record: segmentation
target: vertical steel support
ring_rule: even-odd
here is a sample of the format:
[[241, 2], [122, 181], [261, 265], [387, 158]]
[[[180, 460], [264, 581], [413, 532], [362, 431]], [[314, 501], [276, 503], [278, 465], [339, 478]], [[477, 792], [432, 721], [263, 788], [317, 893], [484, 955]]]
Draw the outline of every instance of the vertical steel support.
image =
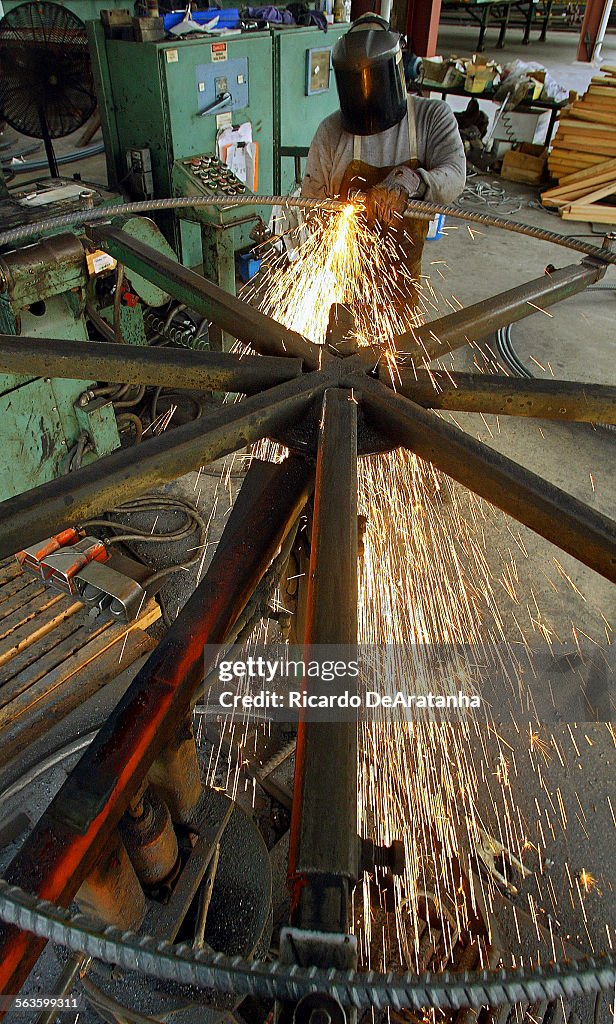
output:
[[[441, 0], [409, 0], [407, 9], [406, 26], [399, 14], [395, 27], [402, 32], [406, 32], [408, 39], [412, 40], [413, 52], [422, 57], [431, 57], [437, 53], [437, 43], [438, 31], [441, 9]], [[395, 2], [393, 8], [402, 14], [404, 10], [404, 3]]]
[[[358, 874], [357, 801], [357, 723], [301, 722], [298, 733], [289, 869], [292, 891], [292, 925], [324, 932], [347, 932], [349, 897]], [[319, 645], [336, 644], [353, 648], [357, 641], [357, 406], [350, 391], [329, 388], [325, 393], [318, 453], [311, 552], [306, 637], [307, 657], [317, 656]]]

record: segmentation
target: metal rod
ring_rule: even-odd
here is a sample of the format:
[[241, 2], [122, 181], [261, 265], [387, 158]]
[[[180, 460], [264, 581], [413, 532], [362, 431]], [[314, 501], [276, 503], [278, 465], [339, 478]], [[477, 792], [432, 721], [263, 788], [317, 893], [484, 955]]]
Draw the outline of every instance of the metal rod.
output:
[[[292, 922], [300, 927], [333, 932], [347, 932], [350, 894], [358, 872], [357, 781], [357, 723], [299, 721], [289, 859], [289, 873], [292, 886]], [[333, 388], [325, 392], [317, 461], [305, 644], [318, 655], [320, 645], [342, 645], [351, 651], [357, 643], [357, 405], [349, 391]]]
[[556, 380], [521, 380], [495, 375], [455, 372], [449, 373], [401, 368], [397, 369], [379, 364], [379, 379], [398, 393], [427, 408], [501, 415], [509, 415], [597, 423], [616, 423], [616, 387], [612, 386]]
[[88, 236], [110, 254], [149, 281], [162, 287], [175, 298], [183, 302], [190, 308], [208, 317], [222, 329], [250, 346], [263, 355], [300, 357], [308, 369], [318, 369], [323, 358], [323, 349], [291, 330], [177, 262], [148, 246], [109, 226], [89, 227]]
[[520, 320], [542, 309], [575, 295], [600, 279], [605, 273], [606, 267], [588, 260], [581, 263], [555, 270], [527, 283], [468, 306], [394, 338], [392, 344], [401, 353], [411, 354], [421, 361], [435, 359], [469, 342], [485, 339], [501, 327]]
[[[193, 696], [214, 662], [214, 651], [206, 645], [221, 644], [295, 522], [313, 487], [313, 471], [307, 462], [291, 456], [281, 464], [252, 462], [206, 575], [61, 788], [6, 871], [5, 878], [42, 897], [67, 905], [94, 865], [129, 802], [137, 791], [154, 760], [171, 740], [188, 713]], [[10, 926], [0, 927], [0, 993], [18, 992], [45, 943]]]
[[147, 491], [271, 434], [307, 412], [314, 396], [327, 387], [327, 374], [315, 372], [234, 404], [217, 407], [211, 415], [170, 430], [136, 447], [119, 450], [73, 473], [11, 498], [0, 504], [0, 559], [63, 529], [68, 524], [75, 524], [118, 506], [133, 496]]
[[145, 347], [104, 342], [98, 343], [0, 335], [0, 372], [37, 375], [43, 377], [90, 380], [156, 386], [237, 392], [250, 394], [295, 378], [302, 373], [301, 359], [293, 358], [253, 356], [183, 349]]
[[362, 393], [364, 409], [369, 420], [397, 444], [403, 445], [473, 491], [576, 558], [612, 582], [616, 582], [616, 523], [579, 500], [407, 399], [394, 393], [379, 382], [365, 378]]

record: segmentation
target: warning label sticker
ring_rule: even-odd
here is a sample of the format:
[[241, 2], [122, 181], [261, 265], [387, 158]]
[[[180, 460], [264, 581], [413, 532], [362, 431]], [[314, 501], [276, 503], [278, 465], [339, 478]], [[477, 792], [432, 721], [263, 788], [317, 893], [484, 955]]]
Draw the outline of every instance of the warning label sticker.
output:
[[227, 60], [227, 44], [224, 42], [211, 43], [211, 58], [212, 62], [219, 62]]

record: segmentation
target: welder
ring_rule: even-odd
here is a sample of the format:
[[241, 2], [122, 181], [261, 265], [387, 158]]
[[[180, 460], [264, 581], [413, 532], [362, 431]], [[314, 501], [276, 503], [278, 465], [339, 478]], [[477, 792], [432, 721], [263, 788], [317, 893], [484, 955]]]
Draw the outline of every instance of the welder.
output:
[[[301, 194], [312, 198], [335, 197], [346, 199], [358, 193], [364, 194], [368, 226], [382, 234], [389, 233], [400, 248], [407, 267], [415, 283], [420, 276], [422, 251], [428, 228], [428, 220], [401, 219], [410, 199], [424, 199], [447, 204], [459, 196], [465, 186], [466, 164], [463, 145], [453, 112], [446, 102], [407, 95], [400, 35], [390, 29], [388, 22], [376, 14], [368, 13], [359, 18], [335, 45], [331, 55], [341, 109], [320, 123], [310, 148]], [[417, 286], [409, 284], [407, 299], [415, 301]]]

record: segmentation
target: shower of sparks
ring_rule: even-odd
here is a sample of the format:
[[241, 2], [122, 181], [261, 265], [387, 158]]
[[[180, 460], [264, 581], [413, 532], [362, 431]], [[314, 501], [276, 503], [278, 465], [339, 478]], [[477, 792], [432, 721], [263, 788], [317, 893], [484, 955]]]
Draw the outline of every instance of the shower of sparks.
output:
[[[551, 798], [541, 774], [553, 756], [564, 762], [555, 737], [543, 738], [536, 723], [527, 734], [528, 758], [548, 805], [543, 809], [535, 797], [536, 821], [526, 822], [515, 798], [519, 769], [515, 753], [493, 724], [462, 716], [459, 721], [439, 723], [392, 721], [360, 726], [359, 813], [362, 830], [381, 844], [403, 838], [407, 861], [405, 874], [393, 880], [394, 933], [374, 909], [386, 898], [367, 874], [355, 913], [362, 963], [369, 968], [440, 969], [482, 904], [491, 909], [503, 875], [478, 875], [473, 871], [482, 836], [491, 835], [508, 865], [517, 864], [525, 873], [527, 859], [544, 866], [546, 839], [567, 828], [561, 794]], [[525, 608], [516, 561], [511, 549], [499, 551], [500, 569], [494, 572], [486, 553], [485, 530], [500, 513], [406, 450], [359, 460], [359, 512], [367, 518], [360, 572], [359, 638], [362, 643], [397, 645], [394, 650], [411, 652], [415, 690], [422, 680], [435, 689], [427, 654], [432, 644], [463, 644], [476, 655], [494, 644], [510, 645], [498, 603], [504, 592], [511, 605], [516, 645], [524, 649], [529, 631], [545, 643], [558, 639], [533, 598]], [[439, 303], [429, 279], [422, 279], [413, 313], [402, 300], [410, 285], [408, 273], [391, 237], [380, 238], [368, 229], [351, 204], [338, 214], [313, 217], [300, 231], [294, 258], [267, 255], [264, 273], [244, 292], [263, 312], [323, 345], [333, 302], [345, 305], [355, 318], [354, 336], [362, 345], [377, 342], [393, 358], [393, 335], [413, 331]], [[559, 946], [549, 914], [557, 915], [557, 894], [549, 876], [544, 884], [552, 950]], [[407, 689], [408, 661], [394, 665], [389, 682], [392, 691]], [[594, 880], [586, 871], [571, 886], [571, 899], [589, 891]], [[284, 451], [270, 441], [256, 448], [259, 458], [283, 459]], [[425, 925], [428, 902], [439, 922], [440, 954], [430, 925]], [[538, 940], [542, 937], [537, 908], [529, 893], [528, 899]], [[522, 557], [528, 557], [522, 538], [505, 524]], [[481, 967], [491, 963], [488, 946], [478, 945]], [[231, 724], [227, 744], [242, 731], [240, 722]], [[579, 592], [558, 562], [559, 573]], [[524, 627], [519, 620], [518, 608], [528, 618]]]

